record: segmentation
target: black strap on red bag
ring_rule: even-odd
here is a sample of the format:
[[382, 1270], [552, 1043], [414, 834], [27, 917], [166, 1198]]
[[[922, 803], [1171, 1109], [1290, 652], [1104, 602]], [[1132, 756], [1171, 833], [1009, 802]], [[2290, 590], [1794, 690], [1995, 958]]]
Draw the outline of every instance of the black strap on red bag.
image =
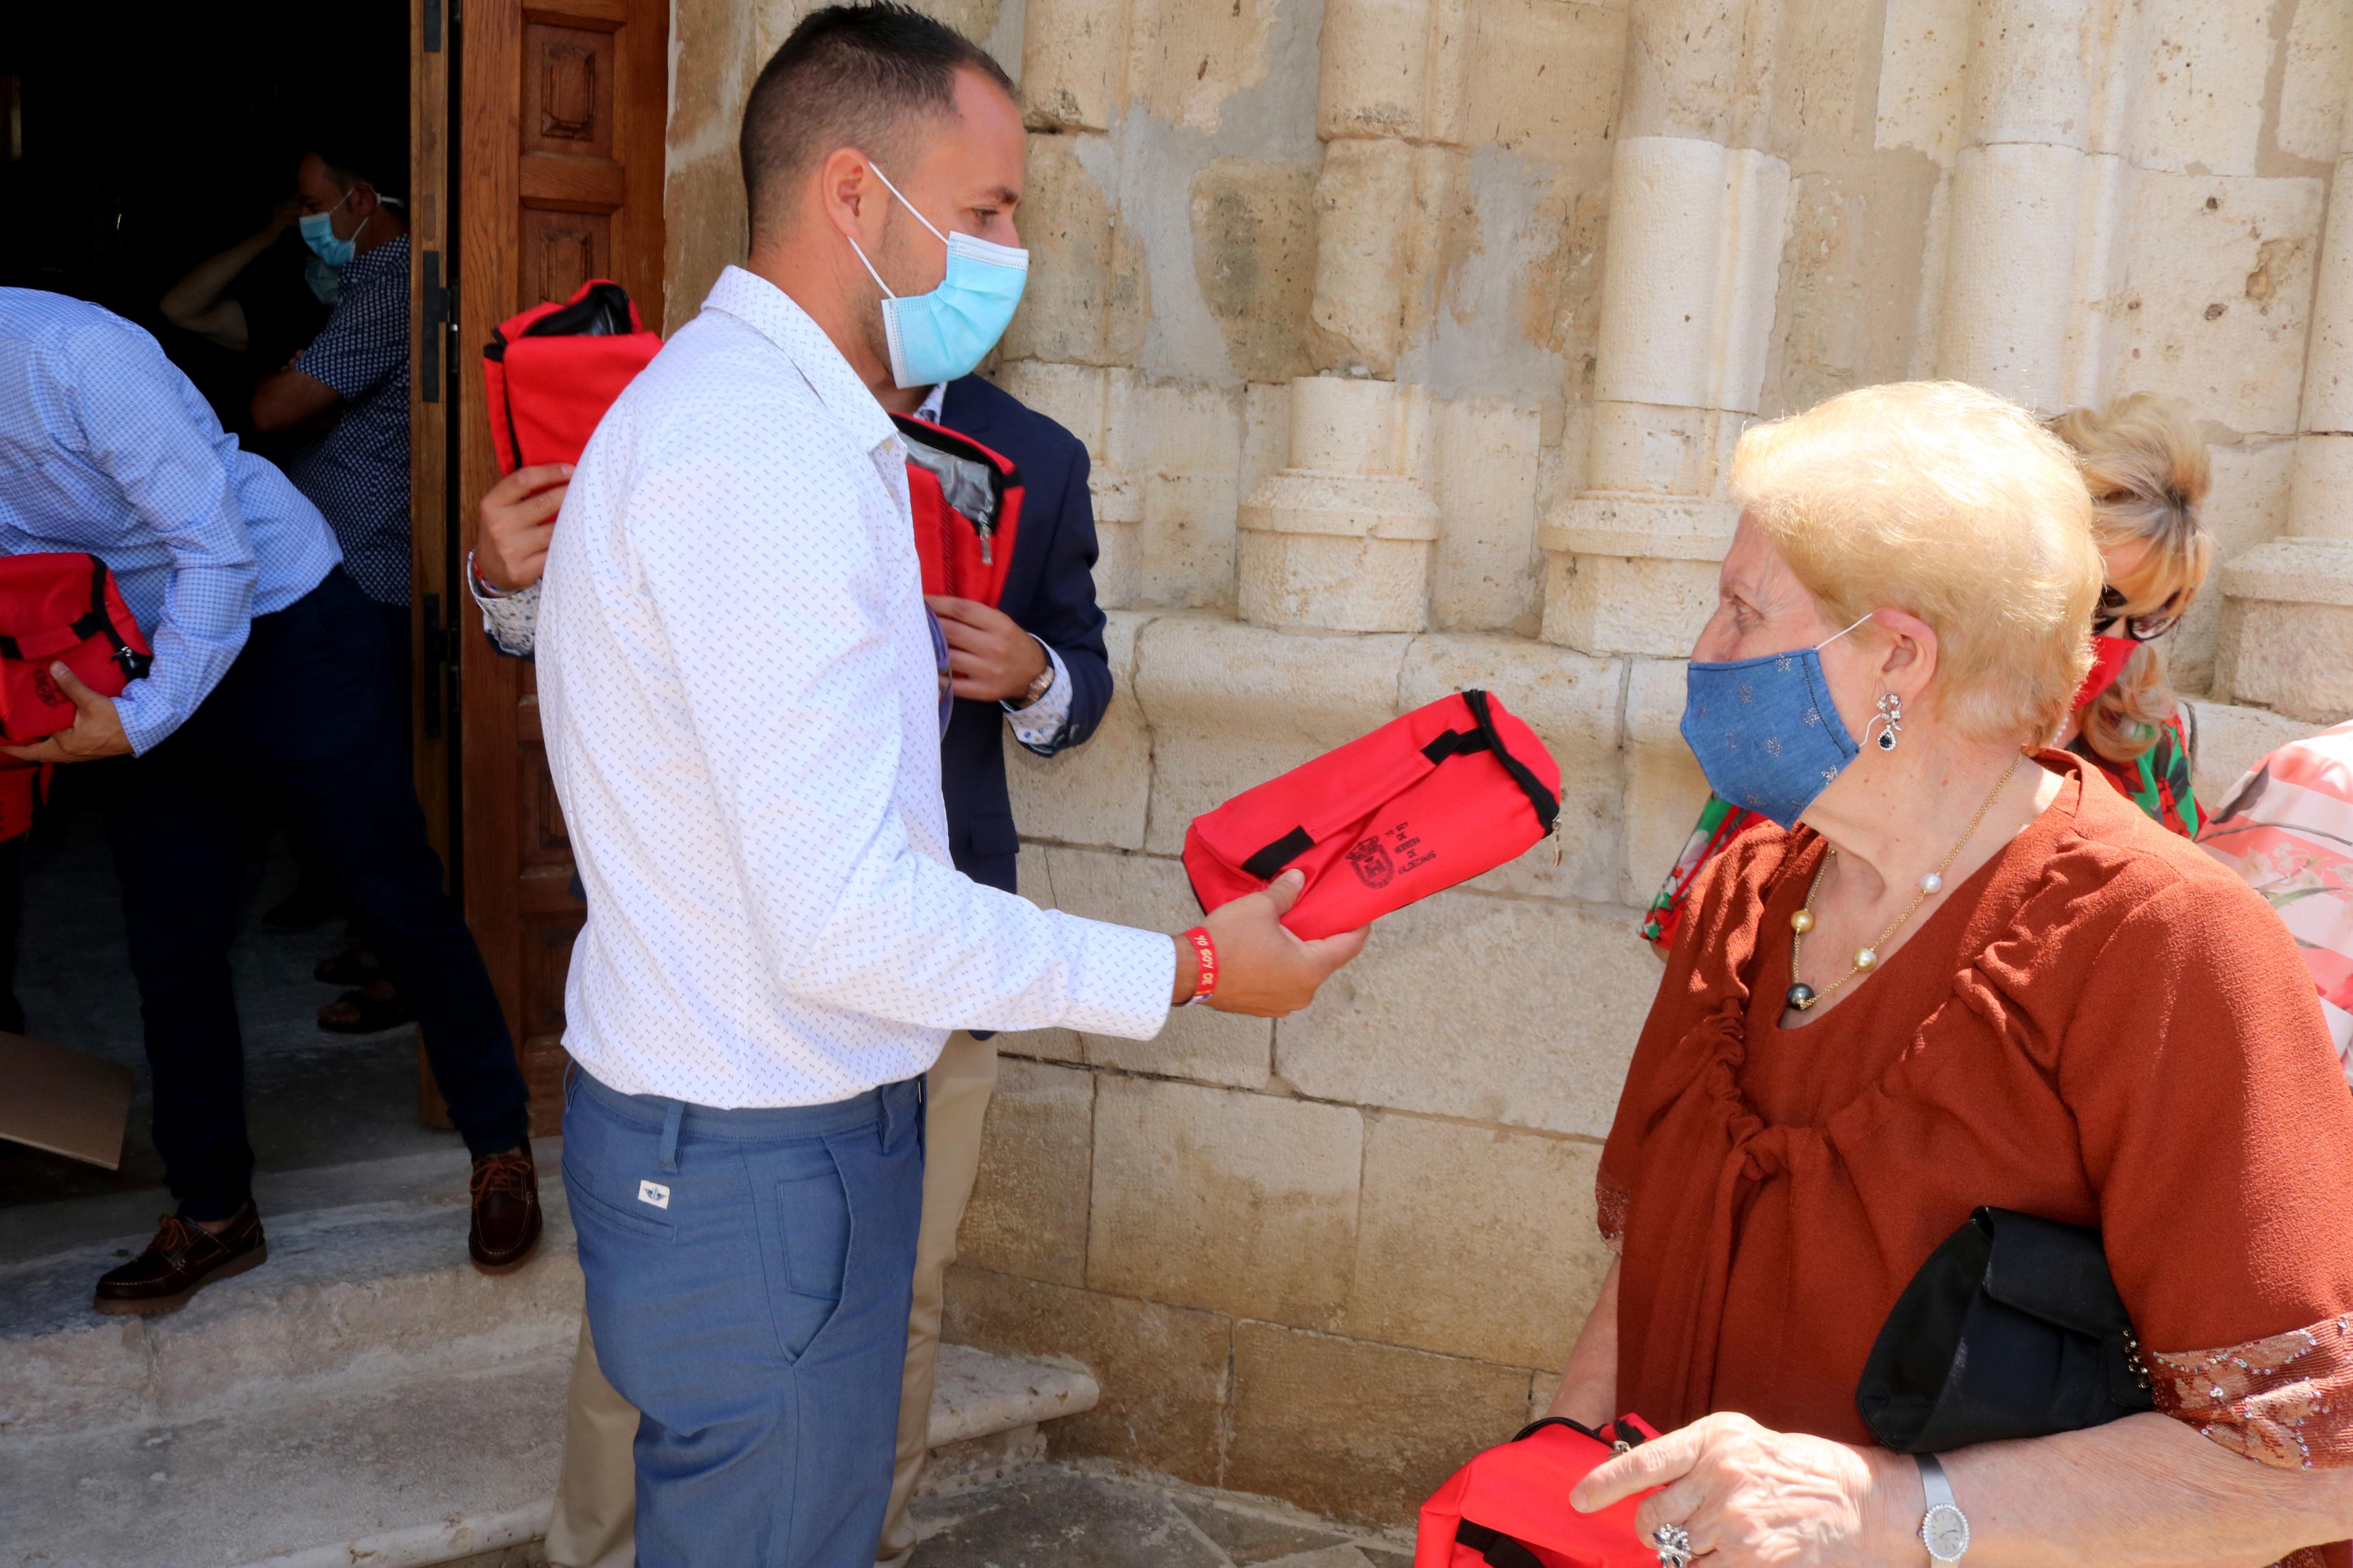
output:
[[45, 633], [29, 633], [23, 638], [0, 632], [0, 659], [27, 663], [47, 661], [93, 637], [103, 638], [112, 649], [112, 658], [126, 681], [145, 677], [153, 663], [152, 653], [132, 647], [111, 615], [108, 601], [109, 570], [102, 559], [92, 555], [89, 559], [90, 606], [88, 612], [62, 627]]

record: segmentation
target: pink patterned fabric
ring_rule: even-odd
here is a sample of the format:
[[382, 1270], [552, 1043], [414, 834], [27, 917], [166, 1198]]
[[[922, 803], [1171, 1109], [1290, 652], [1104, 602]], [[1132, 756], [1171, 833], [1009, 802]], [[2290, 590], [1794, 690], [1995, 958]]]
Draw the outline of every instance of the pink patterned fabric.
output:
[[2265, 898], [2291, 932], [2312, 975], [2348, 1080], [2353, 1085], [2353, 721], [2275, 751], [2236, 784], [2198, 837], [2200, 845]]

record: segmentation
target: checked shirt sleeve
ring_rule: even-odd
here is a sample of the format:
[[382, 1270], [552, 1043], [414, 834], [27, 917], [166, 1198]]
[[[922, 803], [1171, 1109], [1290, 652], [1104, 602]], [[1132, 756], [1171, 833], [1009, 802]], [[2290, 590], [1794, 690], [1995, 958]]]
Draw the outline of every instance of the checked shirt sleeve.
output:
[[[78, 422], [83, 454], [118, 483], [141, 523], [166, 546], [173, 561], [170, 582], [151, 640], [155, 657], [150, 673], [113, 700], [133, 752], [144, 754], [177, 729], [214, 689], [241, 651], [248, 633], [259, 566], [233, 478], [217, 447], [222, 432], [208, 405], [144, 333], [100, 329], [83, 332], [71, 346], [78, 374], [65, 391]], [[92, 552], [105, 556], [104, 542], [92, 542]]]

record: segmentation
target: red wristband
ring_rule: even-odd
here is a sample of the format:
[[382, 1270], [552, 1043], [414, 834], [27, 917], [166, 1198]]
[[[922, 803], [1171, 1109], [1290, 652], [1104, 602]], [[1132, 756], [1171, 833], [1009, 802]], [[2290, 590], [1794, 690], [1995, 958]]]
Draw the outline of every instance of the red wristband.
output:
[[1214, 942], [1205, 927], [1197, 926], [1185, 932], [1183, 938], [1195, 947], [1198, 961], [1198, 978], [1196, 991], [1184, 1005], [1192, 1005], [1207, 1003], [1215, 993], [1219, 973], [1219, 961]]

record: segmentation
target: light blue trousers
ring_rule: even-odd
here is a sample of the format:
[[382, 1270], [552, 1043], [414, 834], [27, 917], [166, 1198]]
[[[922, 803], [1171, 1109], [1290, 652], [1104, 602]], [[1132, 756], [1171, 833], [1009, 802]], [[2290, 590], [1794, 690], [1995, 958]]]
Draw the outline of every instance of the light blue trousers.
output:
[[923, 1110], [920, 1079], [821, 1106], [728, 1111], [617, 1092], [576, 1069], [567, 1089], [563, 1163], [597, 1356], [613, 1386], [642, 1413], [635, 1445], [638, 1563], [647, 1568], [871, 1568], [889, 1493], [922, 1194]]

